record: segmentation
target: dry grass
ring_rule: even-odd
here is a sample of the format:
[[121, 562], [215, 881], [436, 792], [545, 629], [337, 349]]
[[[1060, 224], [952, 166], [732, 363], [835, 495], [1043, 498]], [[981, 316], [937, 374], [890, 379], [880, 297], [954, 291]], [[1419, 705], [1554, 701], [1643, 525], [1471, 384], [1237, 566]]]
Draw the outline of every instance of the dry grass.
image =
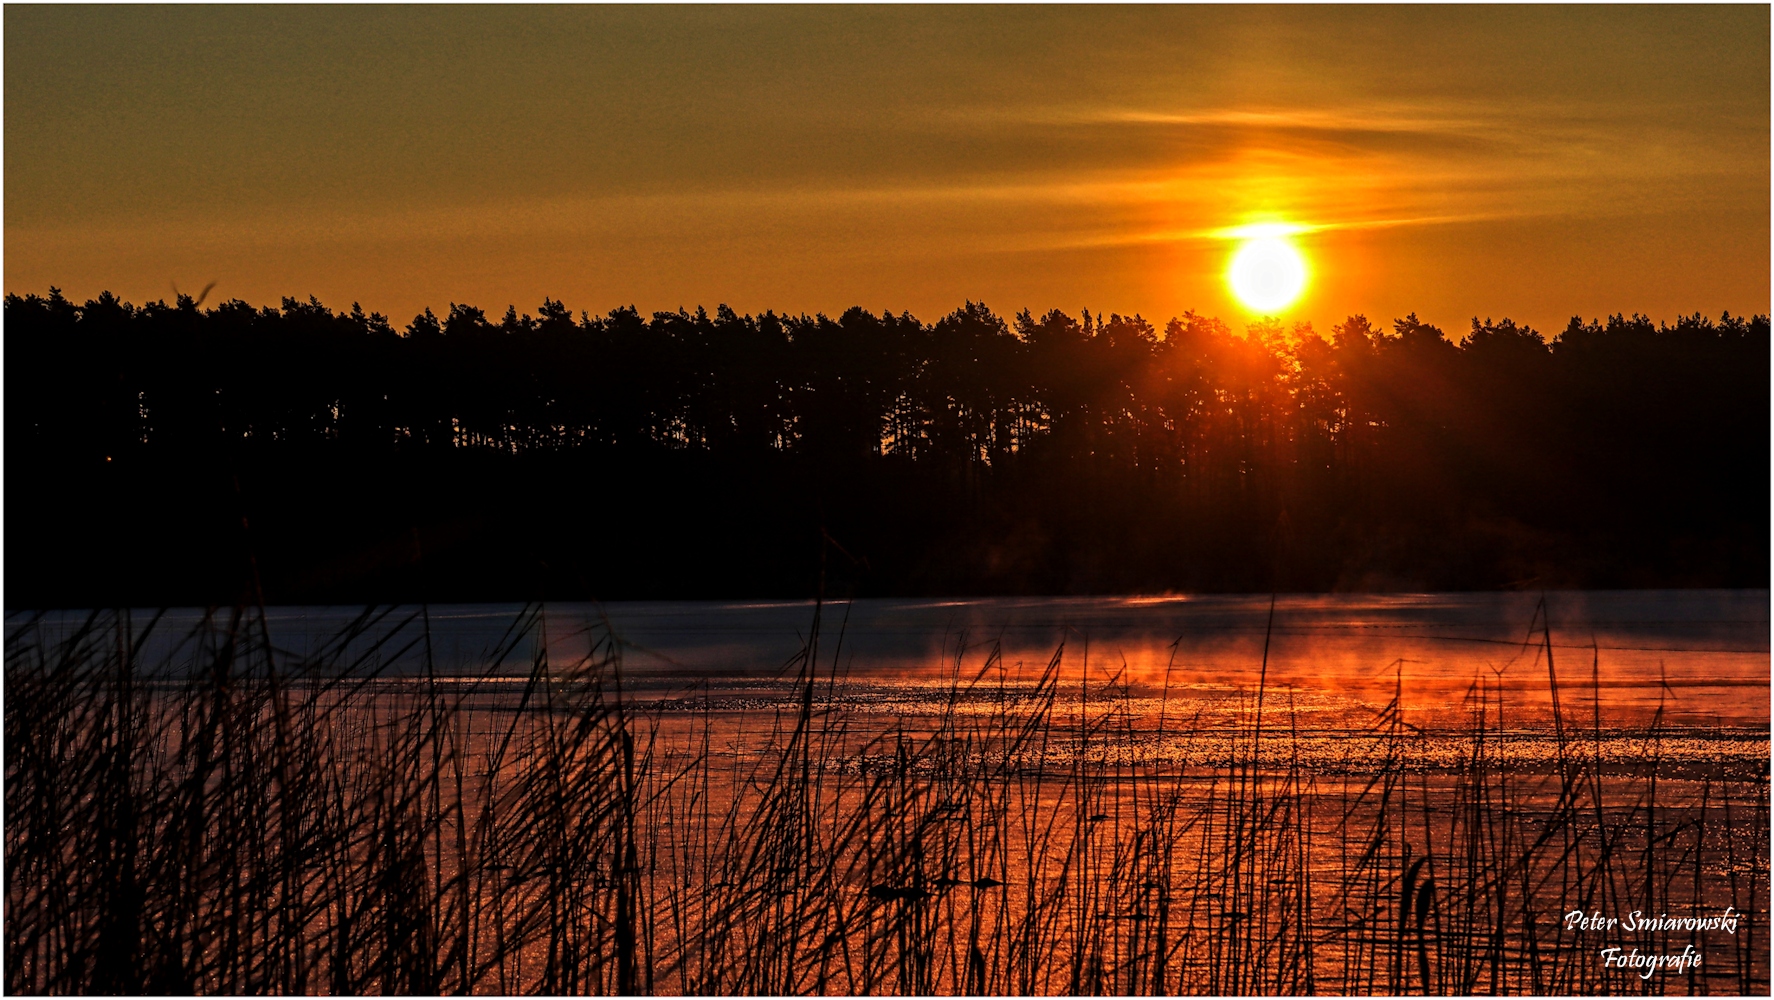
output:
[[[645, 701], [624, 690], [618, 645], [604, 640], [568, 664], [532, 638], [547, 612], [533, 606], [514, 622], [495, 654], [501, 676], [438, 677], [424, 610], [369, 610], [321, 649], [298, 658], [274, 651], [260, 611], [213, 615], [145, 663], [160, 622], [104, 612], [66, 635], [22, 619], [9, 630], [5, 682], [6, 989], [31, 993], [272, 993], [1149, 994], [1767, 992], [1768, 774], [1673, 776], [1660, 763], [1661, 719], [1641, 731], [1641, 765], [1603, 767], [1601, 712], [1555, 709], [1556, 760], [1519, 760], [1502, 687], [1475, 684], [1455, 767], [1434, 767], [1396, 699], [1365, 732], [1339, 735], [1340, 767], [1303, 766], [1301, 747], [1326, 735], [1301, 732], [1286, 697], [1258, 686], [1230, 726], [1208, 723], [1163, 691], [1154, 716], [1119, 677], [1086, 680], [1062, 670], [1063, 651], [1031, 678], [993, 658], [968, 676], [956, 656], [943, 709], [919, 718], [860, 714], [844, 700], [817, 619], [794, 670], [795, 703], [733, 716], [704, 696]], [[1598, 962], [1599, 938], [1563, 929], [1569, 909], [1707, 915], [1728, 905], [1749, 913], [1735, 935], [1644, 932], [1607, 941], [1659, 953], [1699, 943], [1705, 965], [1646, 981]], [[1549, 627], [1538, 655], [1558, 704]]]

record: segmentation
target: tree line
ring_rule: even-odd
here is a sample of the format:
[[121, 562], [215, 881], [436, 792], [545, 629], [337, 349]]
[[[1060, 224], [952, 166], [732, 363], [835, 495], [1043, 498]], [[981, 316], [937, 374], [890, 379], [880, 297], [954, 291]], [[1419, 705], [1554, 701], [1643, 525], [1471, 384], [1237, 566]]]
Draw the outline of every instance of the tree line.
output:
[[79, 305], [56, 291], [5, 298], [9, 586], [51, 603], [129, 595], [196, 601], [240, 583], [240, 566], [255, 564], [260, 586], [288, 599], [381, 599], [433, 585], [441, 597], [802, 595], [823, 575], [863, 593], [1563, 585], [1767, 585], [1769, 328], [1767, 316], [1575, 319], [1550, 338], [1510, 320], [1475, 319], [1456, 337], [1412, 315], [1382, 323], [1353, 315], [1323, 331], [1264, 319], [1239, 330], [1191, 311], [1159, 327], [1139, 316], [1021, 312], [1007, 318], [974, 301], [935, 321], [853, 307], [837, 317], [707, 310], [589, 315], [547, 298], [534, 315], [453, 304], [442, 318], [428, 309], [399, 329], [383, 315], [286, 298], [278, 308], [231, 301], [204, 310], [188, 295], [135, 307], [107, 293]]

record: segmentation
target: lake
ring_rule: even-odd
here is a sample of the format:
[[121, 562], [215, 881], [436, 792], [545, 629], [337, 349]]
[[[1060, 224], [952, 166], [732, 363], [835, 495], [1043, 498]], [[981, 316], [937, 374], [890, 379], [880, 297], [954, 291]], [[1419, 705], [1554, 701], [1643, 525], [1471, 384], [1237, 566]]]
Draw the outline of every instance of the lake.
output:
[[[1660, 993], [1766, 992], [1770, 620], [1766, 590], [1373, 595], [567, 604], [201, 613], [9, 616], [6, 719], [10, 928], [29, 931], [28, 970], [66, 965], [48, 928], [72, 921], [100, 943], [125, 905], [193, 940], [255, 942], [195, 959], [175, 992], [603, 992], [1015, 994], [1637, 992], [1641, 971], [1603, 962], [1600, 949], [1706, 960], [1653, 971]], [[1587, 932], [1568, 921], [1575, 910], [1673, 917], [1678, 923]], [[112, 866], [69, 916], [64, 898], [98, 859]], [[1729, 912], [1744, 924], [1691, 932], [1679, 924]]]
[[[856, 691], [910, 693], [980, 671], [994, 650], [1011, 677], [1036, 673], [1060, 653], [1062, 673], [1102, 682], [1117, 676], [1141, 689], [1207, 696], [1265, 685], [1322, 716], [1359, 716], [1386, 704], [1398, 687], [1406, 707], [1431, 722], [1457, 710], [1462, 696], [1479, 679], [1515, 691], [1526, 705], [1543, 707], [1549, 682], [1546, 627], [1560, 685], [1587, 708], [1598, 692], [1605, 722], [1640, 723], [1663, 704], [1665, 722], [1766, 728], [1769, 722], [1770, 632], [1769, 591], [1666, 590], [1648, 591], [1277, 596], [1259, 595], [930, 600], [872, 599], [828, 603], [820, 610], [819, 667]], [[524, 609], [519, 605], [436, 605], [424, 617], [434, 669], [454, 676], [525, 672], [540, 640], [558, 663], [583, 655], [591, 641], [611, 634], [619, 640], [625, 677], [640, 692], [660, 694], [698, 689], [751, 697], [790, 689], [794, 664], [813, 628], [815, 605], [808, 601], [716, 602], [548, 604], [534, 629], [497, 664], [494, 651]], [[362, 608], [267, 608], [265, 619], [274, 646], [307, 657], [336, 637]], [[202, 612], [184, 608], [166, 614], [155, 647], [195, 626]], [[68, 629], [82, 616], [65, 612], [52, 616], [57, 628]], [[415, 670], [412, 660], [389, 669]]]

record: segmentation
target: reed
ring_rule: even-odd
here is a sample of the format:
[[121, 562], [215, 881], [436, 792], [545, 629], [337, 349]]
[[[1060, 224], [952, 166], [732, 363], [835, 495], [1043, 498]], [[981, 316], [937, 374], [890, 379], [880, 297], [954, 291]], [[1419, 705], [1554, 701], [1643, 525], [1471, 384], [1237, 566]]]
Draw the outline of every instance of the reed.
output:
[[[840, 667], [843, 632], [815, 618], [803, 651], [787, 666], [794, 698], [738, 712], [702, 690], [641, 697], [625, 683], [620, 646], [599, 622], [580, 624], [589, 653], [558, 659], [560, 622], [538, 605], [519, 614], [475, 678], [439, 674], [426, 609], [371, 608], [316, 650], [278, 651], [258, 608], [215, 612], [175, 637], [162, 617], [103, 611], [68, 630], [22, 616], [7, 634], [5, 719], [6, 989], [29, 993], [1161, 994], [1767, 992], [1768, 773], [1680, 773], [1662, 763], [1662, 744], [1683, 735], [1658, 718], [1630, 735], [1603, 729], [1595, 654], [1588, 725], [1561, 678], [1543, 609], [1523, 650], [1523, 669], [1544, 670], [1553, 709], [1544, 726], [1527, 723], [1501, 676], [1474, 679], [1463, 731], [1428, 734], [1405, 717], [1405, 664], [1397, 664], [1396, 695], [1365, 730], [1303, 731], [1290, 694], [1261, 683], [1223, 723], [1165, 687], [1155, 693], [1065, 647], [1028, 672], [993, 652], [971, 669], [957, 641], [937, 710], [916, 715], [869, 712], [848, 698]], [[1598, 961], [1599, 937], [1565, 929], [1567, 911], [1712, 913], [1728, 904], [1744, 915], [1736, 935], [1644, 931], [1608, 940], [1656, 953], [1703, 945], [1705, 965], [1647, 982]], [[1603, 748], [1629, 737], [1642, 747], [1633, 767], [1611, 764]], [[1430, 749], [1452, 738], [1461, 749], [1451, 764]]]

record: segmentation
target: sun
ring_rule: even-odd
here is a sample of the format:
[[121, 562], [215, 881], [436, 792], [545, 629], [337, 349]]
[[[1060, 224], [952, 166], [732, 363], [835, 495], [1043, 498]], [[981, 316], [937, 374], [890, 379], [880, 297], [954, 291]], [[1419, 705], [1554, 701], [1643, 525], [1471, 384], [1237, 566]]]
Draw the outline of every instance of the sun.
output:
[[1232, 257], [1227, 272], [1227, 280], [1236, 297], [1247, 307], [1258, 313], [1273, 314], [1296, 301], [1304, 289], [1308, 278], [1308, 268], [1302, 253], [1289, 241], [1286, 227], [1250, 227], [1243, 233], [1244, 239]]

